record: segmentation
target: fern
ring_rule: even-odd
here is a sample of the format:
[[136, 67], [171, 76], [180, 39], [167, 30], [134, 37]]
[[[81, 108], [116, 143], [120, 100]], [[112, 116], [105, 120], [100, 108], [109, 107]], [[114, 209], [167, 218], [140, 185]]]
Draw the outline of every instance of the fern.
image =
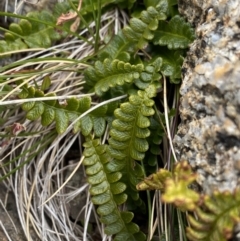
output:
[[140, 18], [132, 18], [130, 21], [130, 26], [126, 26], [123, 30], [124, 35], [132, 42], [136, 43], [137, 48], [142, 49], [146, 47], [149, 41], [153, 39], [154, 37], [154, 31], [158, 28], [158, 24], [159, 20], [165, 20], [167, 17], [164, 13], [158, 12], [156, 8], [155, 8], [151, 6], [147, 8], [147, 10], [142, 11], [140, 15]]
[[27, 16], [30, 20], [21, 19], [19, 23], [13, 23], [9, 26], [9, 30], [5, 34], [5, 40], [0, 40], [0, 52], [3, 53], [14, 50], [19, 50], [29, 48], [37, 48], [41, 47], [46, 48], [51, 46], [53, 42], [60, 39], [63, 35], [58, 32], [54, 27], [55, 25], [56, 19], [50, 12], [46, 11], [40, 12], [33, 12], [28, 14]]
[[118, 85], [120, 86], [125, 84], [126, 83], [131, 83], [135, 80], [133, 79], [137, 79], [140, 77], [140, 73], [144, 70], [144, 66], [140, 64], [136, 65], [132, 65], [128, 63], [122, 62], [124, 61], [115, 60], [111, 61], [110, 59], [105, 59], [104, 62], [98, 61], [96, 61], [94, 67], [89, 67], [85, 72], [85, 77], [87, 84], [87, 85], [94, 86], [95, 93], [100, 96], [104, 94], [103, 93], [108, 91], [109, 89], [114, 87]]
[[191, 169], [188, 163], [185, 161], [177, 164], [175, 167], [173, 173], [164, 169], [160, 169], [157, 173], [152, 174], [137, 185], [137, 190], [144, 190], [148, 189], [153, 190], [160, 190], [163, 192], [162, 201], [166, 203], [172, 203], [182, 211], [194, 211], [194, 215], [190, 214], [188, 215], [188, 219], [190, 226], [186, 228], [186, 233], [189, 240], [194, 241], [225, 241], [233, 238], [235, 226], [239, 223], [240, 209], [240, 192], [237, 188], [233, 193], [227, 192], [214, 192], [212, 196], [204, 195], [200, 196], [197, 192], [189, 188], [189, 185], [196, 180], [197, 176], [196, 174], [192, 173]]
[[153, 190], [155, 189], [163, 191], [162, 200], [167, 203], [174, 203], [177, 207], [183, 211], [190, 210], [194, 210], [200, 198], [199, 194], [192, 190], [187, 187], [196, 180], [197, 175], [191, 172], [191, 168], [188, 163], [185, 161], [177, 164], [174, 169], [173, 173], [169, 171], [164, 169], [160, 169], [157, 173], [152, 174], [137, 185], [137, 190], [144, 190], [149, 189]]
[[[90, 109], [91, 105], [91, 98], [87, 96], [80, 99], [73, 98], [66, 100], [66, 104], [59, 104], [56, 100], [40, 101], [30, 101], [26, 103], [22, 104], [22, 109], [27, 112], [26, 114], [26, 118], [33, 121], [38, 120], [41, 116], [41, 124], [46, 127], [55, 121], [57, 133], [61, 134], [66, 131], [70, 121], [74, 121], [80, 115]], [[87, 136], [93, 131], [98, 138], [103, 135], [105, 131], [106, 125], [106, 120], [105, 116], [107, 112], [108, 106], [104, 105], [93, 111], [90, 114], [86, 115], [81, 119], [74, 125], [74, 132], [81, 130], [83, 135]], [[22, 89], [21, 93], [19, 94], [19, 98], [28, 98], [30, 99], [36, 97], [53, 97], [56, 95], [53, 93], [49, 93], [45, 95], [41, 89], [35, 89], [34, 87], [25, 85]], [[46, 82], [43, 82], [42, 86], [45, 85], [42, 89], [46, 87]]]
[[129, 62], [131, 58], [131, 54], [135, 54], [134, 53], [136, 50], [136, 46], [134, 45], [130, 42], [128, 40], [122, 32], [121, 30], [117, 35], [115, 35], [109, 43], [102, 49], [98, 52], [98, 54], [99, 60], [103, 61], [106, 59], [110, 59], [112, 60], [117, 59], [124, 62]]
[[106, 225], [105, 230], [106, 235], [114, 235], [114, 241], [120, 241], [124, 240], [135, 241], [141, 241], [145, 240], [145, 235], [139, 231], [139, 227], [132, 222], [133, 217], [133, 213], [125, 211], [119, 211], [118, 206], [126, 202], [127, 196], [124, 192], [127, 186], [122, 182], [120, 180], [122, 176], [121, 172], [112, 170], [109, 172], [108, 166], [111, 162], [111, 158], [107, 152], [106, 153], [107, 147], [106, 145], [101, 145], [99, 139], [95, 139], [93, 140], [88, 138], [88, 141], [82, 145], [86, 148], [83, 153], [85, 157], [83, 164], [86, 166], [86, 171], [88, 178], [88, 182], [91, 186], [89, 191], [92, 196], [92, 202], [98, 206], [97, 212], [100, 216], [101, 222]]
[[224, 241], [233, 238], [233, 233], [235, 225], [239, 223], [240, 211], [240, 193], [238, 189], [234, 193], [226, 192], [223, 193], [215, 192], [212, 197], [206, 196], [203, 199], [203, 203], [202, 207], [198, 207], [195, 211], [196, 217], [189, 215], [188, 217], [189, 223], [192, 227], [187, 227], [187, 237], [192, 241]]
[[167, 46], [170, 49], [177, 49], [181, 48], [182, 49], [187, 48], [190, 43], [194, 40], [194, 33], [190, 26], [190, 24], [185, 22], [185, 20], [181, 17], [177, 15], [176, 15], [167, 23], [163, 21], [161, 21], [160, 20], [158, 29], [155, 31], [155, 35], [153, 41], [154, 44], [158, 44], [163, 46]]
[[96, 61], [94, 67], [90, 67], [85, 71], [85, 75], [86, 85], [88, 89], [94, 86], [94, 90], [97, 95], [101, 96], [111, 88], [118, 86], [122, 86], [127, 84], [131, 84], [135, 83], [140, 89], [144, 89], [148, 87], [152, 83], [159, 80], [160, 76], [158, 72], [159, 72], [162, 62], [161, 58], [159, 58], [154, 61], [150, 63], [144, 68], [144, 64], [131, 65], [130, 63], [126, 63], [117, 59], [112, 61], [110, 59], [106, 59], [102, 62], [100, 61]]
[[155, 7], [158, 11], [163, 13], [167, 16], [169, 17], [173, 17], [174, 15], [178, 14], [177, 5], [177, 0], [145, 0], [145, 6], [147, 7], [151, 6], [155, 6]]
[[[135, 187], [139, 179], [143, 177], [143, 173], [141, 165], [135, 161], [143, 161], [145, 154], [149, 147], [148, 143], [146, 139], [150, 134], [149, 128], [150, 124], [149, 117], [154, 114], [154, 110], [152, 107], [154, 103], [152, 99], [156, 93], [155, 86], [151, 85], [144, 91], [140, 91], [135, 95], [131, 95], [128, 102], [121, 104], [120, 108], [116, 109], [114, 113], [116, 119], [112, 122], [112, 127], [110, 131], [110, 135], [108, 152], [114, 159], [107, 166], [108, 171], [117, 170], [122, 172], [123, 174], [122, 180], [127, 184], [127, 193], [133, 200], [137, 201], [139, 197]], [[139, 205], [142, 203], [139, 199]]]

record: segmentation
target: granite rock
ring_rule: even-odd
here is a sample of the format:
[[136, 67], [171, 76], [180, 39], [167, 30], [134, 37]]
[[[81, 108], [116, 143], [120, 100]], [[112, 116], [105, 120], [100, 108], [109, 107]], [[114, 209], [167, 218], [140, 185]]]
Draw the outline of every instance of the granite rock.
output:
[[181, 122], [177, 133], [174, 139], [174, 146], [179, 160], [187, 160], [193, 168], [199, 175], [198, 182], [204, 192], [210, 194], [215, 190], [223, 191], [228, 190], [233, 191], [240, 183], [240, 0], [179, 0], [179, 11], [190, 22], [194, 25], [196, 32], [196, 39], [191, 45], [183, 66], [182, 71], [183, 82], [180, 90], [181, 98], [180, 112]]

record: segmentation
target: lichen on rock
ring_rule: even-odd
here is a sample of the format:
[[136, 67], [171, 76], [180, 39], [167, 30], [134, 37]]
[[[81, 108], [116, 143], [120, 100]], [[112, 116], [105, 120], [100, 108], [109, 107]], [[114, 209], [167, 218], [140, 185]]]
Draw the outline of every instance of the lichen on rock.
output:
[[240, 183], [240, 0], [179, 0], [179, 11], [195, 26], [196, 34], [196, 39], [191, 46], [182, 68], [183, 82], [180, 90], [181, 98], [180, 112], [181, 122], [177, 134], [174, 139], [175, 149], [179, 160], [188, 160], [190, 164], [199, 175], [198, 182], [204, 192], [210, 194], [215, 190], [223, 191], [226, 190], [233, 191]]

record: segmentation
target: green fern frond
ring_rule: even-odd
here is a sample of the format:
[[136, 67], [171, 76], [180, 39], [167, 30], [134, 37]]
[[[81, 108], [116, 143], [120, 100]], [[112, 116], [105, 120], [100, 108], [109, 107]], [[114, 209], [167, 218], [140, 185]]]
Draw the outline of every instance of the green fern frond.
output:
[[129, 23], [130, 25], [125, 27], [123, 30], [124, 35], [126, 36], [128, 40], [136, 44], [137, 48], [139, 49], [143, 49], [147, 46], [148, 42], [154, 38], [154, 33], [158, 27], [159, 20], [164, 20], [168, 17], [163, 13], [159, 12], [155, 7], [151, 6], [147, 8], [147, 10], [142, 11], [139, 18], [132, 18]]
[[166, 21], [159, 21], [159, 25], [157, 30], [156, 30], [154, 34], [153, 43], [157, 45], [166, 46], [170, 49], [179, 49], [179, 48], [183, 49], [188, 47], [190, 43], [194, 40], [194, 32], [189, 23], [185, 22], [184, 18], [179, 16], [180, 15], [175, 15], [167, 24]]
[[170, 50], [165, 47], [161, 47], [159, 50], [161, 54], [162, 62], [161, 72], [166, 76], [170, 78], [170, 82], [175, 84], [179, 84], [181, 80], [181, 69], [183, 62], [183, 57], [185, 54], [186, 53], [182, 50]]
[[195, 217], [189, 214], [188, 219], [191, 227], [187, 227], [187, 237], [192, 241], [225, 241], [233, 238], [233, 231], [235, 226], [240, 220], [240, 191], [236, 189], [234, 193], [226, 192], [221, 193], [216, 191], [211, 197], [205, 196], [202, 201], [203, 203], [202, 207], [198, 207], [195, 212]]
[[[22, 105], [22, 109], [27, 112], [26, 117], [28, 119], [34, 121], [41, 117], [41, 124], [46, 127], [55, 121], [56, 125], [56, 129], [59, 134], [61, 134], [66, 131], [70, 121], [73, 121], [86, 111], [91, 108], [91, 98], [87, 96], [80, 99], [73, 98], [66, 100], [66, 103], [61, 105], [55, 100], [39, 101], [37, 102], [31, 101], [31, 98], [38, 97], [50, 97], [56, 95], [53, 93], [49, 93], [45, 95], [43, 91], [39, 89], [35, 89], [34, 87], [25, 85], [19, 95], [19, 98], [29, 98], [29, 102], [23, 103]], [[83, 135], [88, 136], [93, 130], [96, 137], [100, 137], [104, 134], [106, 126], [106, 115], [108, 108], [107, 104], [96, 109], [90, 113], [79, 120], [74, 126], [74, 132], [81, 131]], [[42, 85], [48, 86], [51, 83], [43, 83]]]
[[139, 78], [134, 80], [134, 84], [140, 89], [144, 90], [147, 89], [150, 84], [155, 84], [156, 88], [159, 88], [161, 85], [159, 80], [161, 79], [160, 71], [162, 66], [162, 59], [160, 58], [155, 58], [157, 59], [153, 59], [148, 63], [147, 63], [144, 69], [144, 71], [142, 71]]
[[146, 7], [153, 6], [160, 12], [164, 13], [167, 17], [172, 17], [178, 14], [177, 5], [177, 0], [145, 0], [144, 2]]
[[158, 162], [158, 157], [161, 153], [162, 151], [160, 147], [164, 135], [164, 131], [162, 125], [158, 122], [160, 121], [155, 120], [155, 116], [154, 116], [150, 118], [150, 123], [151, 123], [149, 128], [151, 133], [147, 140], [148, 140], [149, 146], [149, 150], [146, 156], [146, 162], [148, 166], [147, 171], [149, 168], [149, 172], [146, 174], [150, 173], [155, 172], [156, 169], [154, 168], [157, 166]]
[[130, 57], [136, 50], [136, 46], [135, 46], [130, 42], [127, 39], [122, 32], [121, 30], [117, 35], [114, 36], [111, 40], [104, 48], [99, 51], [98, 55], [100, 60], [103, 61], [105, 60], [103, 59], [110, 59], [112, 60], [117, 59], [121, 61], [128, 62], [129, 62], [131, 57]]
[[134, 65], [129, 64], [131, 63], [126, 63], [122, 61], [116, 60], [111, 61], [110, 59], [106, 59], [102, 62], [100, 61], [96, 61], [94, 67], [90, 67], [84, 72], [86, 81], [88, 86], [94, 86], [95, 92], [97, 95], [101, 96], [111, 88], [124, 85], [126, 83], [131, 83], [135, 80], [133, 79], [137, 79], [140, 77], [140, 73], [143, 71], [144, 67], [142, 64]]
[[5, 40], [1, 40], [0, 53], [4, 53], [9, 51], [18, 50], [29, 48], [39, 48], [41, 47], [46, 48], [51, 46], [54, 41], [59, 40], [62, 36], [54, 27], [56, 22], [56, 18], [48, 11], [43, 11], [41, 12], [32, 12], [28, 14], [29, 20], [23, 19], [20, 20], [19, 23], [13, 23], [9, 26], [9, 30], [5, 34]]
[[145, 91], [138, 91], [138, 93], [129, 97], [129, 102], [126, 102], [120, 105], [120, 108], [116, 109], [114, 113], [116, 119], [112, 123], [112, 127], [110, 131], [110, 135], [108, 153], [114, 158], [112, 162], [107, 165], [107, 169], [110, 171], [115, 168], [125, 174], [122, 177], [123, 182], [127, 184], [127, 193], [133, 200], [137, 201], [139, 197], [135, 187], [138, 182], [139, 178], [143, 178], [143, 171], [141, 166], [135, 161], [143, 161], [145, 154], [149, 147], [147, 140], [146, 140], [150, 133], [148, 128], [150, 125], [149, 117], [155, 114], [153, 107], [154, 103], [152, 99], [156, 94], [156, 89], [154, 85], [150, 85]]
[[107, 165], [111, 162], [111, 158], [106, 151], [108, 146], [104, 145], [101, 145], [99, 139], [92, 140], [88, 138], [87, 142], [83, 145], [85, 149], [83, 153], [85, 157], [83, 164], [86, 166], [87, 180], [90, 185], [90, 189], [89, 190], [92, 197], [92, 202], [98, 206], [97, 211], [100, 217], [101, 222], [106, 225], [105, 230], [106, 235], [114, 235], [114, 241], [122, 241], [122, 239], [132, 241], [145, 241], [145, 235], [140, 231], [138, 226], [132, 222], [133, 217], [133, 213], [125, 211], [121, 212], [118, 207], [120, 205], [126, 202], [127, 196], [124, 192], [126, 188], [126, 185], [120, 181], [122, 174], [116, 170], [116, 171], [109, 172]]

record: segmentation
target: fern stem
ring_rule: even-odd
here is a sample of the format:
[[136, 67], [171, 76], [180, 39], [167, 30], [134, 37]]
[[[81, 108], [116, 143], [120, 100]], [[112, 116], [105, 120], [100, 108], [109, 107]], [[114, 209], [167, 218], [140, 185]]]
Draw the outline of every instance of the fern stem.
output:
[[171, 134], [169, 124], [168, 113], [167, 100], [166, 79], [166, 78], [163, 74], [162, 77], [163, 75], [164, 85], [163, 91], [164, 93], [164, 110], [166, 125], [168, 136], [169, 141], [173, 156], [176, 163], [179, 161], [177, 160], [173, 146]]

